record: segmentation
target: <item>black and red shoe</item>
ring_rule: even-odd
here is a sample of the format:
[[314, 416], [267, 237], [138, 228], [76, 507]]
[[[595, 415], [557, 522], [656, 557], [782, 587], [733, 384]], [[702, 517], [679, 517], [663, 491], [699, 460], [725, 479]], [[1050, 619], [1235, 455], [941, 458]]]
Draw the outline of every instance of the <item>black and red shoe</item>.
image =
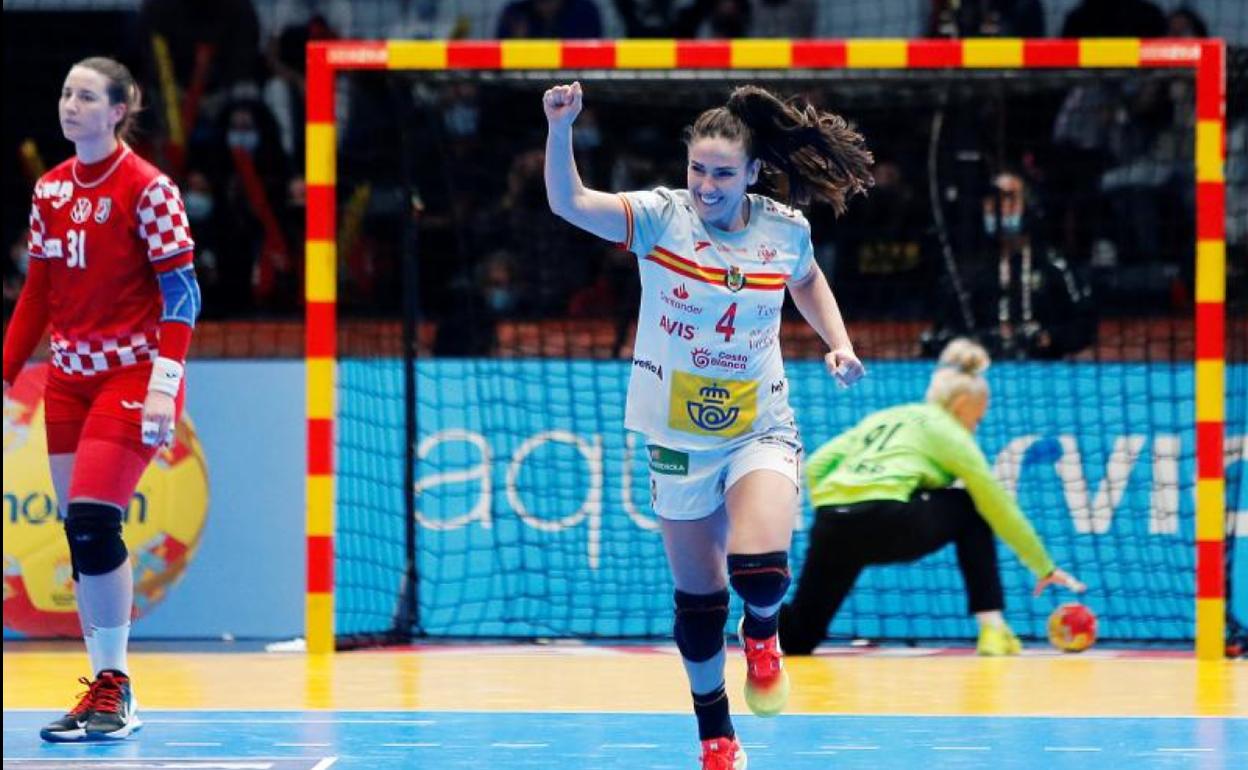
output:
[[93, 710], [85, 726], [85, 739], [93, 741], [121, 740], [138, 731], [143, 725], [137, 714], [137, 703], [133, 696], [130, 678], [121, 672], [113, 670], [103, 670], [98, 676], [94, 685], [94, 697]]
[[85, 727], [94, 710], [94, 700], [98, 679], [94, 682], [82, 676], [78, 681], [88, 689], [79, 695], [76, 705], [62, 717], [44, 726], [40, 731], [40, 738], [49, 742], [77, 742], [85, 739]]

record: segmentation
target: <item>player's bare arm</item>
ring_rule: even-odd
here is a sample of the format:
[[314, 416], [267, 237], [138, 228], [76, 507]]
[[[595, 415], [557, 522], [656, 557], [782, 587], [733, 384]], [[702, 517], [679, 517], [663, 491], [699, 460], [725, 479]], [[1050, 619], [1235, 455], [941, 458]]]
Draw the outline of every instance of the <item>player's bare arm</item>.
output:
[[543, 96], [543, 106], [548, 123], [548, 131], [545, 159], [545, 178], [548, 202], [553, 212], [575, 226], [613, 242], [623, 242], [627, 239], [626, 216], [621, 200], [615, 195], [590, 189], [584, 186], [577, 171], [572, 147], [572, 125], [582, 108], [582, 88], [578, 81], [568, 85], [559, 85], [547, 90]]

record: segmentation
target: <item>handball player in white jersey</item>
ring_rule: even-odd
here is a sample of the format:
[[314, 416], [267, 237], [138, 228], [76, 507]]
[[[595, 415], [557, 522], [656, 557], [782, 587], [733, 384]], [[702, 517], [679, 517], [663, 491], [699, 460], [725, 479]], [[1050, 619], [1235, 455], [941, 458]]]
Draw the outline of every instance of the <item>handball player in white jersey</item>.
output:
[[790, 582], [788, 555], [798, 499], [800, 445], [778, 341], [784, 290], [829, 349], [825, 359], [830, 373], [846, 386], [864, 375], [831, 290], [814, 258], [809, 224], [801, 212], [765, 196], [746, 193], [763, 172], [781, 179], [790, 204], [823, 201], [842, 214], [848, 198], [869, 188], [872, 157], [861, 136], [839, 116], [780, 100], [764, 89], [747, 85], [734, 90], [726, 104], [703, 112], [686, 131], [688, 187], [610, 194], [585, 188], [574, 164], [571, 127], [582, 107], [582, 86], [575, 83], [548, 89], [542, 99], [549, 126], [544, 167], [548, 201], [554, 213], [586, 231], [623, 245], [637, 256], [643, 288], [624, 425], [646, 437], [651, 474], [652, 504], [658, 516], [675, 585], [675, 638], [690, 681], [705, 770], [743, 770], [747, 760], [733, 730], [724, 685], [724, 634], [731, 584], [747, 607], [739, 632], [747, 660], [746, 702], [757, 715], [772, 716], [784, 708], [790, 687], [777, 642], [777, 612]]

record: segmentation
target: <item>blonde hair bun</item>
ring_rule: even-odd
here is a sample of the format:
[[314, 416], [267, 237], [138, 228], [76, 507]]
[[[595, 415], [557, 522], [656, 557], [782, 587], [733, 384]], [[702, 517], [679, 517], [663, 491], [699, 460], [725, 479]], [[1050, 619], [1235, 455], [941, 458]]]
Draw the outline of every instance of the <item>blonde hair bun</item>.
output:
[[986, 350], [979, 344], [967, 338], [962, 337], [954, 339], [947, 344], [939, 356], [939, 366], [951, 368], [971, 376], [979, 376], [989, 368], [991, 360]]

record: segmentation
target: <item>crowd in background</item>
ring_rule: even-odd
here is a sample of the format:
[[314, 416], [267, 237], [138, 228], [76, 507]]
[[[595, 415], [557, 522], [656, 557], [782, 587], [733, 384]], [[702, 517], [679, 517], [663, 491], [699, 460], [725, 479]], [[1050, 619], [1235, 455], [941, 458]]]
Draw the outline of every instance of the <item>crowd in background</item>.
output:
[[[139, 150], [166, 170], [182, 188], [195, 237], [206, 318], [295, 317], [300, 313], [305, 193], [303, 174], [304, 47], [307, 41], [352, 38], [826, 37], [934, 36], [1195, 37], [1245, 34], [1234, 9], [1208, 20], [1190, 6], [1146, 0], [1081, 0], [1054, 25], [1053, 4], [1035, 0], [885, 0], [848, 4], [795, 0], [485, 0], [461, 4], [427, 0], [145, 0], [120, 14], [114, 41], [84, 35], [57, 51], [67, 59], [20, 75], [23, 119], [5, 129], [6, 149], [22, 168], [5, 183], [4, 235], [10, 247], [4, 278], [6, 319], [24, 275], [25, 203], [35, 177], [69, 152], [51, 122], [59, 75], [73, 59], [97, 53], [116, 54], [133, 67], [146, 91]], [[917, 317], [941, 313], [939, 301], [913, 302], [897, 287], [947, 286], [950, 260], [972, 275], [985, 270], [981, 206], [993, 174], [1008, 164], [1031, 188], [1027, 225], [1078, 285], [1101, 294], [1103, 312], [1135, 312], [1146, 294], [1149, 312], [1182, 311], [1191, 300], [1194, 188], [1192, 176], [1193, 95], [1190, 77], [1076, 80], [1030, 96], [1026, 107], [981, 95], [942, 113], [939, 179], [962, 198], [960, 206], [945, 195], [936, 213], [928, 183], [928, 147], [912, 138], [914, 117], [892, 115], [885, 100], [833, 98], [828, 89], [810, 88], [802, 95], [844, 113], [862, 127], [877, 156], [875, 190], [837, 223], [824, 210], [810, 212], [820, 260], [854, 317]], [[338, 81], [340, 300], [349, 312], [388, 314], [399, 305], [401, 254], [420, 253], [421, 314], [446, 330], [436, 344], [446, 354], [487, 352], [492, 340], [474, 332], [485, 318], [626, 317], [635, 308], [636, 272], [628, 255], [562, 224], [547, 210], [542, 179], [541, 112], [533, 88], [360, 75]], [[680, 127], [694, 113], [689, 105], [662, 105], [643, 122], [628, 108], [626, 91], [599, 102], [592, 83], [575, 140], [586, 183], [608, 191], [684, 183]], [[1248, 123], [1241, 84], [1232, 82], [1228, 130], [1228, 242], [1235, 255], [1248, 243]], [[57, 28], [19, 3], [5, 3], [6, 29]], [[6, 73], [23, 52], [6, 34]]]

